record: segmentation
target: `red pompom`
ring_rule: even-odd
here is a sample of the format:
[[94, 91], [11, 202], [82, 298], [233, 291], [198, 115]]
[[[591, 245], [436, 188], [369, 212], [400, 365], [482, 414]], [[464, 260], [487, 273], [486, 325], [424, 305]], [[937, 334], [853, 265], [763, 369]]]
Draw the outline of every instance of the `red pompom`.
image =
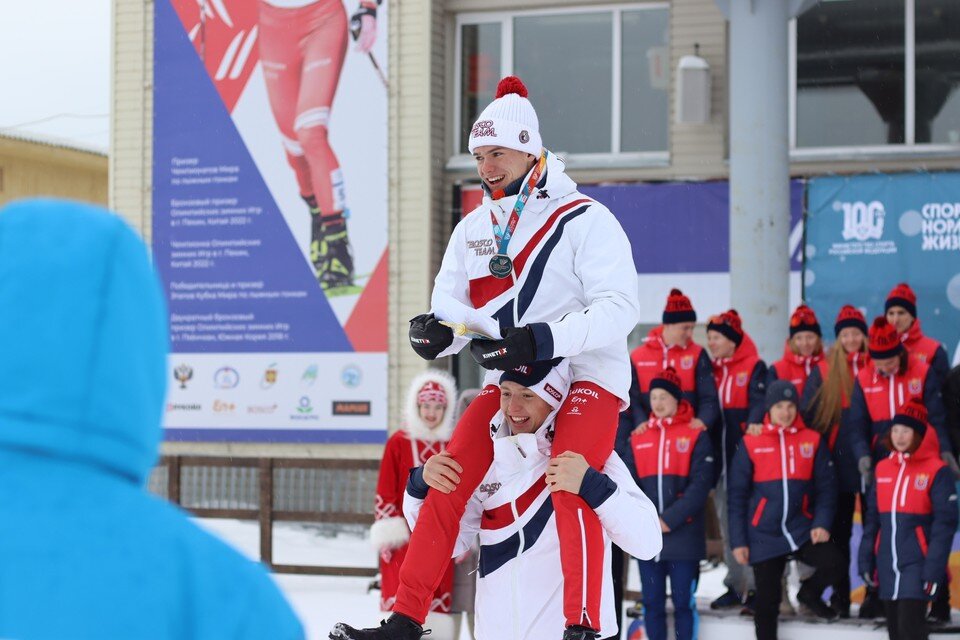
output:
[[681, 296], [683, 295], [682, 291], [676, 288], [672, 288], [669, 294], [671, 296]]
[[495, 98], [496, 97], [498, 99], [508, 94], [516, 94], [525, 99], [528, 95], [528, 91], [523, 82], [517, 76], [506, 76], [498, 84]]

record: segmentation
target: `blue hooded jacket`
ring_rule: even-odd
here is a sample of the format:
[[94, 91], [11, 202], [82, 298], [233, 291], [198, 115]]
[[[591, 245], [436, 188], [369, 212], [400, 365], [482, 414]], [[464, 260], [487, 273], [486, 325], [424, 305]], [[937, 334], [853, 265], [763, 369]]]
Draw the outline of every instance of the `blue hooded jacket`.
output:
[[192, 524], [183, 512], [146, 492], [144, 482], [157, 457], [165, 392], [168, 340], [165, 305], [144, 244], [120, 218], [97, 207], [55, 200], [20, 201], [0, 210], [0, 506], [0, 637], [21, 639], [48, 638], [303, 638], [302, 626], [264, 569]]

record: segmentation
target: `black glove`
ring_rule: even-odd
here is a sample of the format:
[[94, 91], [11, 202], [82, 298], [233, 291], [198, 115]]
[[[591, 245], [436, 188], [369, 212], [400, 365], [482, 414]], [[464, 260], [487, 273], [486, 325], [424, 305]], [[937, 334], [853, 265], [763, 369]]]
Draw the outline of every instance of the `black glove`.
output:
[[528, 326], [507, 328], [502, 331], [503, 338], [499, 340], [485, 340], [475, 339], [471, 341], [470, 352], [476, 362], [486, 369], [494, 369], [506, 371], [537, 361], [536, 344], [533, 332]]
[[452, 344], [454, 336], [452, 330], [439, 322], [433, 314], [422, 314], [411, 319], [408, 335], [411, 346], [420, 357], [426, 360], [433, 360]]

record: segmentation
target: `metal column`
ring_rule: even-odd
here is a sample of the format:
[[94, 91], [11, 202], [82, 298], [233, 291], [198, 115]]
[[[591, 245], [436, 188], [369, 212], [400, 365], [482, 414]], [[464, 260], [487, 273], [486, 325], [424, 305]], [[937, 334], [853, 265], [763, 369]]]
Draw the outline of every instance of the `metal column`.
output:
[[788, 19], [815, 3], [807, 0], [716, 0], [729, 20], [730, 117], [729, 126], [730, 152], [730, 252], [731, 304], [741, 315], [763, 358], [770, 362], [780, 357], [789, 317], [789, 243], [790, 223], [788, 122]]

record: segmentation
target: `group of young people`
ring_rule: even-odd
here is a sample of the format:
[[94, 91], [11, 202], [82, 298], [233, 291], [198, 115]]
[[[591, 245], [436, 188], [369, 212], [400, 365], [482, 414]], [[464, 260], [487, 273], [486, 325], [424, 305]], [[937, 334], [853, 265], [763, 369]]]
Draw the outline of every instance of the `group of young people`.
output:
[[[783, 589], [785, 564], [793, 558], [801, 563], [801, 586], [796, 599], [811, 614], [827, 620], [850, 616], [850, 560], [867, 587], [860, 617], [886, 617], [891, 639], [925, 638], [929, 601], [934, 601], [931, 617], [949, 619], [947, 563], [958, 518], [954, 446], [960, 424], [949, 425], [943, 395], [949, 369], [945, 349], [921, 330], [915, 294], [907, 284], [898, 284], [886, 296], [885, 313], [868, 325], [863, 313], [848, 304], [840, 309], [834, 322], [834, 343], [825, 349], [823, 332], [814, 311], [802, 304], [791, 315], [783, 357], [767, 367], [733, 309], [709, 318], [706, 349], [691, 339], [697, 318], [690, 299], [673, 289], [663, 313], [663, 321], [630, 356], [634, 367], [631, 406], [621, 414], [617, 452], [634, 467], [640, 485], [654, 487], [661, 513], [669, 512], [673, 496], [696, 497], [692, 516], [685, 522], [670, 525], [670, 535], [665, 537], [665, 567], [653, 569], [644, 561], [639, 562], [648, 635], [652, 638], [666, 638], [666, 628], [662, 621], [664, 574], [670, 575], [678, 638], [693, 638], [684, 619], [691, 614], [690, 592], [704, 554], [702, 543], [679, 545], [675, 554], [666, 555], [667, 538], [686, 529], [685, 536], [703, 537], [703, 510], [711, 487], [722, 530], [728, 574], [725, 580], [728, 591], [711, 603], [712, 609], [739, 608], [754, 616], [757, 638], [777, 638], [777, 619], [782, 606], [791, 607]], [[665, 367], [675, 381], [682, 408], [673, 415], [657, 403]], [[860, 498], [863, 532], [859, 549], [850, 549], [854, 512]], [[690, 454], [695, 462], [715, 456], [709, 483], [703, 482], [706, 465], [684, 464]], [[696, 441], [701, 450], [698, 456], [688, 441]], [[833, 588], [829, 603], [823, 599], [827, 588]], [[665, 417], [675, 422], [663, 427]]]
[[[851, 460], [862, 484], [847, 493], [867, 492], [878, 545], [862, 549], [861, 566], [884, 600], [894, 603], [933, 593], [942, 582], [948, 549], [943, 532], [956, 529], [956, 506], [948, 464], [955, 467], [944, 432], [937, 368], [944, 358], [919, 331], [915, 298], [907, 287], [898, 288], [885, 316], [868, 328], [861, 313], [844, 308], [837, 335], [852, 323], [863, 336], [856, 347], [841, 338], [825, 361], [819, 323], [805, 305], [793, 314], [784, 358], [766, 368], [733, 309], [709, 320], [707, 352], [691, 340], [697, 317], [688, 298], [675, 289], [668, 299], [662, 323], [630, 357], [626, 338], [640, 319], [635, 270], [629, 240], [607, 207], [579, 192], [560, 158], [543, 147], [536, 113], [519, 78], [507, 77], [471, 129], [469, 143], [486, 196], [452, 231], [431, 298], [431, 312], [411, 319], [408, 339], [416, 354], [430, 361], [465, 349], [486, 372], [480, 392], [461, 416], [441, 450], [414, 467], [406, 479], [403, 501], [387, 517], [405, 520], [403, 552], [387, 617], [378, 627], [361, 629], [339, 622], [328, 635], [332, 640], [420, 640], [429, 611], [442, 599], [450, 561], [479, 537], [476, 638], [585, 640], [612, 636], [618, 632], [611, 576], [611, 541], [639, 559], [648, 636], [666, 638], [665, 593], [670, 580], [679, 639], [696, 635], [694, 596], [705, 545], [703, 510], [712, 490], [722, 514], [731, 567], [732, 600], [752, 597], [758, 638], [775, 638], [784, 563], [794, 557], [815, 568], [801, 588], [800, 601], [825, 618], [836, 614], [822, 599], [825, 588], [841, 582], [843, 550], [836, 523], [847, 515], [839, 485]], [[903, 564], [907, 530], [926, 541], [917, 554], [922, 571]], [[891, 605], [892, 635], [911, 626], [915, 610]], [[901, 308], [913, 314], [898, 332]], [[483, 249], [493, 239], [494, 256]]]

